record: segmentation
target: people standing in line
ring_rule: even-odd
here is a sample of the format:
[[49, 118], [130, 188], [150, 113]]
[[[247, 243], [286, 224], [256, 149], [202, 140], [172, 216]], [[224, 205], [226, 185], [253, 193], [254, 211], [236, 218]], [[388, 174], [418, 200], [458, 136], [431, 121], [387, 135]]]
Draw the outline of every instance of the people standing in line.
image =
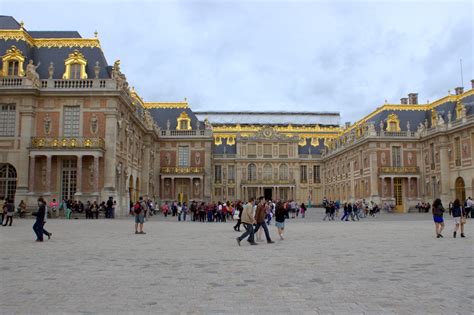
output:
[[177, 215], [178, 221], [181, 221], [181, 215], [182, 209], [181, 202], [178, 202], [176, 206], [177, 210]]
[[65, 213], [66, 219], [70, 219], [71, 218], [72, 210], [72, 204], [68, 201], [64, 201], [63, 203], [63, 207], [65, 207]]
[[275, 216], [275, 225], [277, 228], [278, 234], [281, 240], [283, 240], [283, 235], [285, 227], [285, 210], [283, 205], [282, 202], [279, 201], [276, 205]]
[[444, 227], [444, 223], [443, 214], [445, 210], [443, 206], [442, 205], [441, 201], [438, 197], [433, 203], [432, 207], [433, 221], [434, 219], [436, 237], [438, 238], [442, 238], [444, 236], [440, 233], [443, 231]]
[[206, 212], [206, 207], [204, 202], [201, 202], [201, 203], [198, 208], [199, 214], [199, 221], [201, 222], [205, 222]]
[[98, 206], [97, 201], [93, 201], [92, 205], [91, 206], [91, 219], [93, 219], [95, 215], [95, 220], [96, 219], [98, 219], [99, 211], [99, 204]]
[[165, 219], [167, 217], [169, 210], [168, 202], [166, 201], [162, 207], [162, 211], [164, 215]]
[[59, 209], [59, 203], [53, 198], [54, 199], [50, 202], [49, 207], [51, 211], [51, 215], [55, 217], [59, 216], [58, 215]]
[[[260, 227], [264, 229], [266, 239], [268, 244], [275, 243], [271, 239], [268, 228], [266, 224], [265, 218], [266, 214], [266, 203], [264, 197], [260, 197], [259, 199], [259, 203], [257, 207], [255, 215], [255, 219], [256, 223], [255, 231], [257, 234], [260, 228]], [[261, 241], [261, 236], [260, 239]]]
[[112, 218], [113, 216], [112, 211], [113, 213], [113, 197], [109, 197], [106, 203], [106, 210], [105, 217], [108, 218]]
[[240, 232], [240, 226], [242, 222], [241, 220], [242, 216], [243, 209], [242, 205], [240, 201], [238, 201], [235, 207], [235, 208], [238, 213], [238, 217], [236, 225], [232, 228], [234, 228], [234, 231], [236, 231]]
[[253, 224], [256, 223], [255, 219], [253, 216], [253, 198], [251, 198], [248, 202], [243, 208], [243, 212], [242, 214], [241, 221], [244, 226], [246, 230], [241, 236], [236, 238], [237, 242], [239, 246], [241, 245], [241, 241], [244, 239], [248, 236], [248, 237], [247, 241], [252, 245], [257, 245], [257, 244], [254, 239], [254, 235]]
[[[147, 234], [143, 231], [144, 219], [144, 205], [143, 197], [140, 197], [139, 199], [134, 206], [135, 224], [135, 234]], [[140, 230], [137, 229], [140, 228]]]
[[32, 213], [36, 218], [35, 222], [33, 226], [33, 229], [35, 233], [37, 238], [36, 241], [39, 242], [43, 242], [43, 233], [44, 233], [43, 229], [46, 212], [46, 203], [43, 198], [44, 197], [40, 197], [39, 199], [38, 197], [38, 207], [37, 211]]
[[12, 226], [14, 210], [14, 205], [11, 199], [10, 198], [6, 198], [5, 201], [4, 209], [5, 217], [3, 225], [4, 226], [8, 226], [6, 225]]
[[461, 237], [463, 238], [465, 237], [464, 232], [464, 227], [465, 219], [464, 215], [465, 215], [460, 203], [459, 199], [456, 199], [453, 204], [452, 206], [451, 215], [452, 215], [454, 220], [455, 226], [453, 234], [453, 237], [456, 238], [457, 232], [460, 227]]
[[350, 215], [349, 213], [349, 209], [350, 203], [347, 203], [347, 201], [344, 205], [344, 213], [342, 217], [341, 216], [341, 221], [348, 221], [349, 215]]
[[91, 205], [90, 201], [87, 201], [85, 207], [86, 219], [93, 219], [91, 208], [92, 205]]

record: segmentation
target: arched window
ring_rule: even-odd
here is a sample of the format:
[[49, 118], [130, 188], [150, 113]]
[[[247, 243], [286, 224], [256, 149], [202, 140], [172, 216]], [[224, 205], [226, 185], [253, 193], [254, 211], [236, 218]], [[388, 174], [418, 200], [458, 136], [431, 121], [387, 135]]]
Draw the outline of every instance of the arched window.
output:
[[248, 165], [248, 181], [250, 181], [251, 182], [256, 180], [256, 165], [252, 163]]
[[8, 198], [14, 200], [16, 190], [17, 174], [16, 169], [10, 164], [0, 164], [0, 197]]
[[285, 181], [283, 180], [288, 180], [288, 166], [285, 164], [281, 164], [279, 168], [279, 180]]
[[272, 179], [272, 165], [270, 163], [266, 163], [264, 166], [263, 171], [263, 180], [266, 181], [271, 181]]
[[87, 75], [86, 70], [87, 61], [82, 53], [81, 54], [78, 50], [74, 50], [68, 57], [65, 61], [65, 71], [63, 75], [63, 79], [87, 79]]

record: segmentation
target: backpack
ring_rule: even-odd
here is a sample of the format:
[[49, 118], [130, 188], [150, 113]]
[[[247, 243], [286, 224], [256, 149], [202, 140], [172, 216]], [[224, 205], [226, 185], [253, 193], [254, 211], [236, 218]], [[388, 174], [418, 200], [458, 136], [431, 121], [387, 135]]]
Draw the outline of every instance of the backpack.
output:
[[134, 213], [136, 214], [140, 214], [142, 210], [142, 208], [139, 202], [137, 202], [134, 206]]

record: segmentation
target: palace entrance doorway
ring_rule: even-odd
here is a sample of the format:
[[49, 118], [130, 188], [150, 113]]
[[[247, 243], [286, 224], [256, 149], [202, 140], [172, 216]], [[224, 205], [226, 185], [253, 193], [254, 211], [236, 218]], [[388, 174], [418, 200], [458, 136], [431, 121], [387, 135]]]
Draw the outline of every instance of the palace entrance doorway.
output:
[[264, 188], [264, 196], [265, 200], [272, 200], [272, 188]]

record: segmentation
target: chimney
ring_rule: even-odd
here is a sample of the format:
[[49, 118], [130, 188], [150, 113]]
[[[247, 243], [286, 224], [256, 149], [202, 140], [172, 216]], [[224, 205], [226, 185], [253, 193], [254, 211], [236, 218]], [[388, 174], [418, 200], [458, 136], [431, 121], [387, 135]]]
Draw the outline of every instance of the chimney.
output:
[[348, 129], [351, 125], [351, 123], [349, 122], [345, 122], [345, 129]]
[[458, 95], [462, 94], [464, 89], [463, 87], [456, 87], [455, 90], [455, 94]]
[[418, 93], [409, 93], [408, 96], [409, 100], [409, 104], [414, 105], [418, 104]]
[[474, 79], [472, 79], [471, 82], [471, 89], [474, 89]]
[[405, 105], [408, 104], [408, 98], [405, 97], [400, 99], [401, 103], [401, 104]]

